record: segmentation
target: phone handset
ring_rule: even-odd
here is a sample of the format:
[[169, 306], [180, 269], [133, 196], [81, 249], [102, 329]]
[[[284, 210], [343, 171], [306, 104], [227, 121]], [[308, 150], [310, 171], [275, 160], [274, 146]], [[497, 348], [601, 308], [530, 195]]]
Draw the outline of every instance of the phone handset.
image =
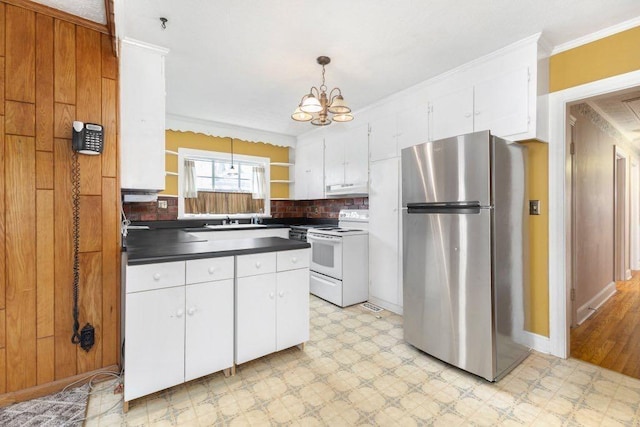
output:
[[101, 125], [92, 123], [85, 123], [78, 121], [73, 121], [73, 133], [72, 146], [73, 150], [81, 154], [94, 155], [101, 154], [103, 150], [104, 138], [103, 128]]

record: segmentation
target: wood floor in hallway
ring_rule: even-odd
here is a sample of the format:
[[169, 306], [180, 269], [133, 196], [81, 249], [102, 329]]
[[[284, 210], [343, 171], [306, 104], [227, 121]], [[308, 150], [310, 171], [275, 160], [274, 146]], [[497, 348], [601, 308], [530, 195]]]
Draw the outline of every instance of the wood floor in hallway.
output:
[[570, 341], [572, 357], [636, 378], [640, 378], [640, 271], [634, 271], [631, 280], [616, 282], [617, 292], [593, 316], [571, 331]]

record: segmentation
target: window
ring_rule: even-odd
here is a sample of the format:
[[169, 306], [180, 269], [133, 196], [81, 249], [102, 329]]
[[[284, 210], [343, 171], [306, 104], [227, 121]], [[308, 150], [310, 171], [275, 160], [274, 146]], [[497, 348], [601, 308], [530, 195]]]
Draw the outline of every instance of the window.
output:
[[[269, 167], [270, 159], [256, 156], [234, 155], [234, 160], [232, 165], [229, 153], [179, 148], [178, 153], [178, 218], [216, 218], [229, 216], [242, 217], [249, 217], [255, 214], [270, 215], [269, 176]], [[186, 160], [189, 166], [184, 166]]]
[[196, 171], [196, 183], [198, 191], [235, 192], [253, 192], [253, 168], [261, 165], [261, 163], [255, 162], [237, 162], [234, 160], [233, 166], [230, 161], [216, 159], [194, 159]]

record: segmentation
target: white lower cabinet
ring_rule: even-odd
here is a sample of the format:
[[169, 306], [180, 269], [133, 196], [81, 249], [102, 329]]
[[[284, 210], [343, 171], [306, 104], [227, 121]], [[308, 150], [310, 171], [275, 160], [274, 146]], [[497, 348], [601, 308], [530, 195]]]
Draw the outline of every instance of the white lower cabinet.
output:
[[185, 295], [184, 286], [175, 287], [127, 294], [126, 299], [125, 362], [125, 377], [124, 400], [128, 401], [184, 382], [184, 338], [185, 334], [184, 319]]
[[233, 367], [233, 300], [234, 256], [206, 259], [130, 266], [126, 267], [125, 330], [125, 379], [124, 402], [203, 376], [228, 368]]
[[186, 285], [186, 293], [185, 358], [184, 378], [188, 381], [231, 367], [233, 363], [233, 279]]
[[309, 337], [309, 249], [301, 249], [274, 253], [236, 256], [237, 273], [236, 292], [236, 320], [235, 363], [240, 364], [274, 352], [307, 342]]

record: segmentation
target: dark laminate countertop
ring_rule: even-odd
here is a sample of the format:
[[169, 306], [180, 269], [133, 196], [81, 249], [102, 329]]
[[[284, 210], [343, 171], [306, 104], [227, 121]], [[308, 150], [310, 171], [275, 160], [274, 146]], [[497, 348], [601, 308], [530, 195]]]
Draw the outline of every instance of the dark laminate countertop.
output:
[[309, 243], [275, 237], [271, 237], [210, 241], [195, 237], [186, 231], [178, 229], [161, 229], [157, 230], [132, 230], [126, 238], [126, 251], [129, 265], [134, 265], [194, 259], [218, 257], [298, 249], [309, 248]]

